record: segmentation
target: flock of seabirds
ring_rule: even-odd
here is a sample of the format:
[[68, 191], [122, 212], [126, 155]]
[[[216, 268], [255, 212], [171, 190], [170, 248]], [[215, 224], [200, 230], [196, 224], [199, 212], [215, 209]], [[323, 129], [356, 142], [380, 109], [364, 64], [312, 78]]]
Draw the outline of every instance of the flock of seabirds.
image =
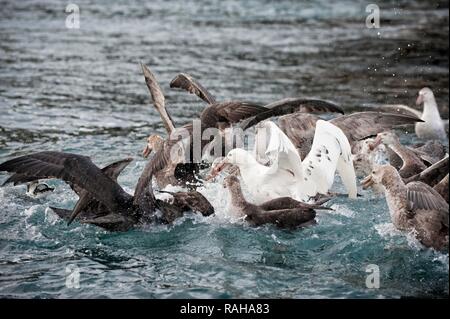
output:
[[[223, 185], [229, 192], [229, 210], [234, 216], [243, 218], [251, 225], [273, 224], [279, 227], [290, 229], [314, 224], [317, 210], [330, 210], [324, 205], [331, 197], [344, 195], [357, 200], [357, 176], [365, 177], [361, 182], [362, 186], [385, 194], [392, 223], [399, 230], [413, 233], [424, 246], [440, 250], [448, 249], [448, 223], [449, 217], [448, 194], [448, 152], [444, 143], [447, 139], [445, 123], [440, 116], [433, 92], [427, 87], [418, 92], [417, 105], [423, 105], [423, 112], [401, 105], [381, 105], [374, 111], [345, 114], [342, 108], [334, 103], [318, 99], [288, 98], [265, 105], [239, 101], [219, 101], [191, 75], [181, 73], [172, 80], [169, 87], [184, 90], [196, 95], [207, 104], [199, 116], [201, 133], [213, 127], [220, 133], [212, 140], [201, 141], [202, 158], [196, 161], [192, 158], [194, 143], [192, 123], [176, 127], [165, 105], [164, 95], [155, 77], [147, 66], [142, 65], [145, 81], [167, 133], [165, 138], [155, 134], [149, 136], [143, 154], [144, 158], [151, 155], [139, 179], [133, 195], [126, 192], [117, 182], [117, 178], [133, 159], [128, 157], [99, 169], [87, 156], [61, 152], [45, 151], [18, 157], [0, 164], [0, 170], [13, 174], [2, 184], [28, 184], [28, 190], [34, 194], [54, 190], [40, 180], [60, 179], [69, 184], [80, 198], [72, 210], [50, 207], [56, 214], [70, 223], [76, 219], [81, 223], [92, 224], [110, 231], [123, 231], [149, 223], [171, 223], [186, 212], [195, 212], [207, 216], [214, 214], [214, 206], [196, 189], [215, 179], [219, 174], [224, 176]], [[253, 152], [233, 145], [232, 131], [235, 127], [245, 130], [255, 127]], [[410, 146], [402, 145], [393, 129], [415, 124], [415, 133], [423, 143]], [[347, 194], [330, 193], [336, 174], [341, 178]], [[320, 119], [317, 114], [340, 114], [329, 120]], [[170, 185], [183, 187], [181, 192], [164, 190]], [[228, 153], [214, 152], [214, 145], [222, 145], [221, 150], [231, 149]], [[154, 191], [153, 180], [160, 190]], [[270, 119], [278, 116], [277, 124]], [[178, 134], [181, 130], [189, 134]]]

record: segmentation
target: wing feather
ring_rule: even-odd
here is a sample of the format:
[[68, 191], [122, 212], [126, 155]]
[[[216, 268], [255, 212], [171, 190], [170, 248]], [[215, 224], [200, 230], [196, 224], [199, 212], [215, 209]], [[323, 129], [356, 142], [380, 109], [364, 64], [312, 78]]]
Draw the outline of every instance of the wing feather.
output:
[[337, 170], [351, 198], [356, 198], [357, 192], [356, 181], [356, 177], [351, 158], [351, 150], [350, 145], [344, 133], [336, 126], [326, 121], [320, 120], [316, 124], [315, 134], [311, 150], [303, 161], [303, 168], [306, 187], [309, 196], [314, 196], [318, 193], [325, 194], [329, 191], [334, 181], [334, 175]]
[[172, 88], [177, 88], [182, 89], [192, 94], [194, 94], [207, 103], [212, 104], [216, 103], [216, 98], [212, 94], [190, 75], [185, 73], [180, 73], [171, 81], [170, 86]]
[[331, 102], [315, 99], [293, 98], [287, 98], [269, 104], [265, 106], [268, 110], [257, 115], [241, 123], [241, 126], [244, 130], [257, 124], [258, 123], [271, 117], [300, 112], [301, 113], [324, 113], [331, 112], [344, 114], [343, 109], [339, 106]]
[[101, 171], [88, 157], [69, 153], [57, 152], [50, 152], [46, 151], [23, 156], [8, 161], [0, 164], [0, 171], [6, 171], [39, 178], [44, 179], [51, 177], [60, 179], [84, 189], [93, 197], [105, 205], [112, 211], [120, 210], [131, 196], [124, 191], [119, 185]]
[[391, 129], [399, 125], [412, 124], [423, 121], [421, 119], [413, 115], [405, 115], [388, 113], [374, 112], [359, 112], [345, 115], [330, 120], [329, 122], [335, 125], [341, 129], [347, 137], [351, 145], [355, 142]]
[[[436, 210], [443, 211], [447, 212], [447, 217], [449, 207], [447, 202], [442, 197], [438, 192], [428, 185], [424, 183], [420, 182], [412, 182], [407, 184], [407, 196], [408, 200], [411, 204], [411, 209], [418, 210]], [[448, 227], [448, 220], [447, 225]]]

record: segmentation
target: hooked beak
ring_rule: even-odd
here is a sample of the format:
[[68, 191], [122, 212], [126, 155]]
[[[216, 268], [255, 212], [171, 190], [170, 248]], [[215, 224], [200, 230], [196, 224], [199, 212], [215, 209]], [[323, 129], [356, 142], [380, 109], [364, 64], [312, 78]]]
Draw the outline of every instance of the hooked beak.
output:
[[372, 151], [382, 143], [382, 140], [380, 136], [377, 136], [373, 143], [369, 144], [369, 148], [371, 152]]
[[152, 148], [147, 144], [143, 151], [142, 152], [142, 156], [145, 158], [147, 158], [150, 154], [152, 152]]
[[423, 95], [419, 94], [416, 101], [416, 105], [421, 105], [423, 102]]
[[372, 186], [374, 183], [372, 176], [373, 175], [368, 175], [368, 176], [364, 178], [361, 182], [361, 184], [364, 190], [365, 190]]
[[225, 159], [213, 167], [208, 175], [205, 180], [208, 181], [212, 180], [224, 170], [231, 165], [228, 161], [226, 157]]

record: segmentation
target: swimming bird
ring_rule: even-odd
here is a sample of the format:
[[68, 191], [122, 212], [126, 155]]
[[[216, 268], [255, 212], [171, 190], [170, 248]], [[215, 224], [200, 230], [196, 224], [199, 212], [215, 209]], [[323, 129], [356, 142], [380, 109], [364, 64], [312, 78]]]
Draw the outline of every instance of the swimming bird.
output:
[[315, 209], [331, 209], [320, 205], [313, 205], [300, 202], [288, 197], [277, 198], [263, 203], [260, 205], [255, 205], [248, 202], [243, 195], [239, 179], [233, 175], [228, 175], [224, 180], [224, 185], [228, 190], [231, 198], [230, 203], [232, 213], [237, 217], [244, 217], [247, 222], [254, 226], [259, 226], [265, 224], [273, 224], [281, 228], [293, 228], [306, 226], [312, 224], [316, 215]]
[[[61, 152], [44, 151], [18, 157], [0, 164], [0, 171], [6, 171], [14, 174], [15, 178], [32, 177], [38, 179], [45, 179], [54, 178], [63, 180], [71, 186], [80, 198], [73, 211], [55, 208], [56, 213], [69, 221], [79, 215], [81, 222], [93, 224], [112, 231], [125, 231], [134, 226], [146, 223], [165, 222], [164, 216], [171, 215], [180, 215], [180, 209], [177, 205], [164, 202], [155, 198], [150, 184], [151, 178], [141, 179], [136, 188], [134, 196], [129, 194], [117, 183], [117, 176], [132, 159], [127, 159], [112, 164], [103, 169], [98, 168], [87, 156]], [[161, 212], [162, 217], [158, 217], [157, 211]]]
[[383, 105], [377, 106], [378, 109], [390, 112], [396, 112], [409, 115], [414, 115], [422, 119], [425, 122], [417, 123], [415, 125], [415, 132], [418, 137], [425, 140], [430, 139], [442, 140], [443, 141], [447, 140], [447, 135], [445, 130], [445, 126], [448, 125], [448, 120], [442, 120], [435, 98], [433, 91], [429, 88], [425, 87], [420, 90], [416, 101], [416, 105], [423, 105], [423, 112], [421, 112], [405, 105], [398, 104], [390, 105]]
[[397, 229], [405, 231], [414, 231], [416, 237], [424, 246], [434, 248], [437, 250], [445, 250], [448, 246], [448, 231], [449, 209], [448, 203], [442, 197], [438, 192], [428, 185], [420, 182], [413, 182], [405, 184], [398, 172], [395, 168], [388, 164], [375, 167], [372, 173], [361, 182], [364, 188], [368, 188], [374, 183], [382, 184], [385, 190], [385, 194], [392, 222]]
[[[404, 124], [411, 124], [421, 120], [414, 116], [379, 112], [365, 111], [340, 116], [327, 121], [340, 128], [347, 138], [352, 148], [352, 157], [356, 173], [365, 176], [371, 171], [373, 163], [381, 163], [386, 161], [385, 158], [384, 150], [380, 149], [381, 145], [374, 150], [371, 148], [371, 144], [367, 139], [372, 136], [377, 134]], [[301, 159], [305, 158], [310, 151], [314, 136], [317, 121], [320, 117], [310, 114], [295, 113], [284, 115], [277, 120], [283, 132], [285, 132], [299, 152]]]
[[157, 181], [158, 186], [162, 188], [170, 184], [175, 185], [191, 186], [200, 182], [198, 175], [202, 160], [202, 153], [204, 149], [211, 141], [211, 136], [204, 136], [209, 130], [220, 136], [220, 131], [241, 120], [265, 110], [263, 106], [249, 102], [232, 101], [217, 103], [205, 89], [191, 77], [185, 74], [178, 75], [171, 83], [173, 87], [181, 87], [197, 93], [202, 97], [209, 97], [207, 101], [214, 102], [201, 112], [199, 120], [176, 128], [164, 104], [164, 95], [155, 77], [147, 66], [141, 64], [146, 82], [156, 109], [160, 112], [162, 121], [167, 129], [168, 137], [164, 139], [156, 134], [150, 135], [143, 153], [145, 157], [154, 151], [159, 164], [153, 167], [153, 173]]
[[447, 136], [442, 119], [441, 119], [438, 107], [433, 93], [431, 89], [425, 87], [419, 91], [418, 96], [416, 103], [418, 105], [423, 104], [423, 113], [421, 119], [425, 121], [424, 123], [417, 123], [415, 129], [416, 133], [419, 138], [426, 139], [435, 139], [446, 140]]
[[[351, 159], [351, 150], [347, 139], [341, 130], [332, 124], [325, 121], [318, 120], [314, 140], [310, 152], [302, 162], [296, 149], [288, 137], [272, 121], [265, 121], [258, 124], [254, 148], [259, 155], [255, 156], [249, 152], [239, 148], [231, 150], [223, 161], [224, 164], [232, 164], [238, 166], [240, 174], [252, 197], [256, 204], [280, 197], [291, 197], [297, 200], [304, 201], [318, 194], [327, 194], [334, 181], [335, 172], [338, 171], [350, 198], [357, 198], [356, 178]], [[268, 157], [268, 166], [264, 165], [257, 161], [256, 157]]]
[[[79, 198], [74, 208], [67, 217], [68, 223], [69, 224], [78, 216], [80, 212], [90, 210], [89, 206], [96, 205], [95, 202], [92, 202], [92, 196], [90, 196], [88, 192], [79, 187], [75, 184], [69, 183], [70, 187], [76, 192]], [[117, 179], [120, 174], [128, 165], [132, 160], [132, 158], [128, 158], [123, 160], [117, 161], [110, 164], [101, 169], [103, 173], [117, 183]], [[8, 178], [2, 185], [3, 186], [9, 183], [13, 183], [13, 185], [16, 185], [28, 182], [32, 182], [27, 186], [28, 191], [30, 184], [39, 185], [39, 179], [43, 179], [37, 175], [26, 173], [15, 173]], [[49, 178], [53, 178], [50, 175]]]
[[[172, 86], [186, 89], [197, 94], [210, 104], [201, 113], [199, 117], [200, 121], [194, 122], [179, 128], [184, 133], [178, 133], [176, 128], [164, 142], [161, 148], [161, 139], [152, 134], [149, 139], [143, 154], [148, 155], [158, 144], [159, 150], [155, 155], [160, 159], [160, 165], [153, 172], [157, 178], [158, 186], [163, 187], [174, 182], [173, 173], [180, 164], [188, 164], [188, 169], [181, 169], [182, 172], [189, 172], [185, 177], [175, 178], [178, 182], [185, 183], [186, 178], [191, 183], [191, 177], [198, 175], [198, 165], [202, 160], [205, 149], [209, 152], [208, 144], [215, 140], [225, 138], [225, 145], [228, 145], [227, 139], [232, 125], [252, 116], [268, 110], [267, 107], [251, 102], [231, 101], [215, 102], [215, 98], [190, 76], [183, 74], [176, 77], [172, 82]], [[275, 103], [277, 108], [297, 108], [301, 111], [321, 112], [334, 111], [343, 112], [337, 105], [319, 101], [311, 101], [293, 98]], [[152, 97], [156, 97], [159, 101], [163, 101], [163, 94], [159, 85], [155, 84], [156, 78], [146, 66], [142, 65], [146, 82]], [[179, 152], [173, 152], [173, 147], [180, 142], [184, 145], [179, 148]], [[162, 108], [163, 103], [154, 100], [158, 110]], [[215, 152], [213, 157], [209, 158], [210, 162], [222, 152]], [[165, 121], [169, 121], [171, 116], [161, 116]], [[158, 174], [158, 170], [166, 168], [163, 173]], [[174, 153], [179, 155], [173, 157]]]
[[[167, 132], [166, 140], [157, 134], [152, 134], [147, 138], [147, 142], [142, 154], [146, 158], [153, 152], [157, 152], [156, 159], [159, 164], [154, 166], [153, 174], [159, 187], [164, 188], [168, 185], [174, 185], [191, 186], [196, 185], [199, 181], [197, 176], [199, 172], [199, 165], [193, 162], [193, 157], [188, 155], [193, 153], [185, 151], [191, 148], [191, 137], [193, 133], [193, 124], [189, 123], [179, 128], [175, 128], [174, 122], [166, 108], [164, 94], [156, 78], [147, 66], [141, 63], [141, 67], [144, 75], [145, 81], [150, 93], [153, 104], [160, 115]], [[181, 86], [192, 91], [196, 88], [200, 88], [195, 92], [203, 92], [200, 85], [193, 78], [186, 74], [180, 74], [171, 82], [171, 86]]]

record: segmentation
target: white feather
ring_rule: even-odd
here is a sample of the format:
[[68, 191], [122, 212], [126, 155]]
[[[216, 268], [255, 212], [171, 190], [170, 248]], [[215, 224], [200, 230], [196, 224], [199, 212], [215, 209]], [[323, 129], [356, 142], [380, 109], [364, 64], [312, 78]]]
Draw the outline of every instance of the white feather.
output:
[[[345, 135], [339, 128], [328, 122], [319, 120], [316, 125], [316, 129], [312, 147], [310, 152], [302, 162], [297, 150], [291, 141], [277, 125], [269, 120], [258, 125], [255, 140], [254, 156], [245, 151], [236, 149], [232, 151], [235, 158], [232, 162], [239, 166], [242, 178], [257, 203], [284, 196], [288, 196], [298, 200], [306, 201], [309, 196], [314, 196], [318, 193], [327, 194], [334, 181], [334, 176], [337, 170], [351, 198], [356, 196], [356, 178], [351, 157], [351, 150], [350, 145]], [[269, 161], [268, 167], [257, 162], [258, 157]]]
[[316, 124], [316, 128], [313, 142], [311, 150], [304, 160], [303, 165], [304, 175], [306, 179], [305, 184], [307, 185], [308, 195], [313, 196], [317, 193], [327, 194], [333, 183], [336, 170], [338, 172], [350, 197], [355, 198], [357, 192], [356, 181], [356, 177], [351, 158], [351, 148], [347, 138], [341, 129], [327, 121], [319, 120]]

